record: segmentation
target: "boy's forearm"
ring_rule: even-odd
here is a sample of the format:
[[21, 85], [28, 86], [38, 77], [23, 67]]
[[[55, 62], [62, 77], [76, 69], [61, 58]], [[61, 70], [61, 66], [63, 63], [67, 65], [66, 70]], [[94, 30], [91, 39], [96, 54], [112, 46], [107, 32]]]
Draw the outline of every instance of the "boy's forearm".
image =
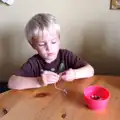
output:
[[75, 79], [84, 78], [88, 78], [93, 76], [94, 74], [94, 70], [92, 66], [88, 64], [87, 65], [81, 68], [75, 69], [74, 68], [75, 74]]
[[40, 79], [40, 77], [38, 81], [38, 78], [36, 77], [23, 77], [14, 75], [12, 76], [11, 76], [8, 82], [8, 87], [11, 89], [20, 89], [18, 90], [25, 89], [33, 88], [37, 88], [41, 87], [40, 81], [39, 83]]

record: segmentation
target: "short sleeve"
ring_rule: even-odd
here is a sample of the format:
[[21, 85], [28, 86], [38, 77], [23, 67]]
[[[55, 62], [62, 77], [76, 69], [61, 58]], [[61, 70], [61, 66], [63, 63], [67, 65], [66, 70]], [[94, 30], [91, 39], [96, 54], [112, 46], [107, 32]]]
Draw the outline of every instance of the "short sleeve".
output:
[[70, 51], [68, 51], [68, 58], [69, 68], [77, 69], [83, 67], [88, 64], [87, 62], [82, 59], [78, 56], [74, 54]]
[[14, 74], [18, 76], [29, 77], [34, 77], [35, 76], [34, 72], [35, 74], [34, 70], [34, 66], [33, 61], [34, 60], [30, 59], [25, 63], [24, 63], [20, 69]]

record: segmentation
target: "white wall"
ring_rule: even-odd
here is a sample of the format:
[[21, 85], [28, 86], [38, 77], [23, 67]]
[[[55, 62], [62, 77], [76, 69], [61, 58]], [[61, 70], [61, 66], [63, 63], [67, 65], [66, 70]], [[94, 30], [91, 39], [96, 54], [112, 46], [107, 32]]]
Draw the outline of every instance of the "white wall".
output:
[[77, 54], [80, 55], [93, 65], [95, 68], [96, 73], [120, 75], [120, 58], [119, 54], [120, 50], [120, 10], [109, 10], [110, 0], [53, 0], [16, 0], [12, 6], [8, 6], [0, 3], [0, 80], [7, 80], [12, 73], [24, 63], [27, 59], [29, 57], [34, 53], [30, 46], [27, 42], [24, 36], [24, 27], [28, 20], [35, 14], [41, 12], [48, 12], [54, 14], [57, 18], [61, 26], [61, 47], [67, 48], [71, 50]]

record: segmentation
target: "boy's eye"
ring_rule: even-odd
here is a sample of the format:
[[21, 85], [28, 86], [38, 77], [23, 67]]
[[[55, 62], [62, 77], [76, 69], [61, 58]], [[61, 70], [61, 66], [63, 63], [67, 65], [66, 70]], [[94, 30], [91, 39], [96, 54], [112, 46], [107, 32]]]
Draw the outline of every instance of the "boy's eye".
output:
[[38, 44], [38, 46], [44, 46], [46, 44], [44, 43], [40, 43], [42, 44]]
[[55, 44], [56, 42], [57, 41], [52, 41], [52, 44]]
[[55, 44], [57, 42], [56, 39], [54, 39], [50, 42], [53, 44]]

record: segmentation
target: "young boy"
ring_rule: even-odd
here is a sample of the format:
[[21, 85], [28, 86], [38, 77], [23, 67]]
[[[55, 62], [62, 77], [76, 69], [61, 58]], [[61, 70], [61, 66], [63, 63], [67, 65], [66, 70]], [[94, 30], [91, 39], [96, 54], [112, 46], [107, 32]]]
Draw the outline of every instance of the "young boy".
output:
[[22, 66], [20, 70], [18, 70], [15, 74], [11, 76], [8, 82], [8, 87], [12, 89], [20, 89], [37, 88], [58, 82], [60, 80], [69, 81], [73, 81], [74, 79], [91, 77], [94, 75], [94, 71], [93, 67], [86, 62], [82, 60], [71, 52], [67, 50], [63, 49], [60, 49], [60, 27], [58, 23], [57, 25], [56, 19], [53, 15], [45, 13], [41, 13], [34, 16], [32, 18], [27, 24], [25, 29], [26, 35], [26, 37], [32, 48], [36, 50], [38, 54], [37, 54], [33, 56]]

